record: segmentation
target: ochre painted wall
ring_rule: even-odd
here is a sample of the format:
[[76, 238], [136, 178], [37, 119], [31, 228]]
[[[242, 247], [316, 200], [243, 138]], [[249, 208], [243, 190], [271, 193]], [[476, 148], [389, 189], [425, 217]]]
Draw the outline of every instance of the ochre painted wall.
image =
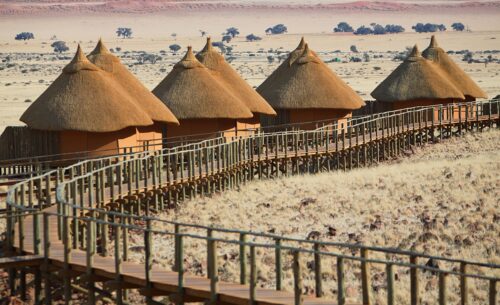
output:
[[180, 120], [180, 126], [167, 126], [166, 131], [167, 145], [180, 141], [203, 140], [217, 137], [221, 131], [225, 136], [229, 138], [235, 135], [236, 120], [230, 119], [188, 119], [186, 120]]

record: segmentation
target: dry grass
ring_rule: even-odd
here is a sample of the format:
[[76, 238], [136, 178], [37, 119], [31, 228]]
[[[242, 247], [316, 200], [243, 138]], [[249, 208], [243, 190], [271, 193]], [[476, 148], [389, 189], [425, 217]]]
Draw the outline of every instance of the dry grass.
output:
[[[419, 149], [411, 157], [393, 161], [376, 167], [360, 169], [349, 172], [336, 172], [253, 182], [241, 188], [208, 198], [202, 198], [187, 202], [176, 210], [163, 213], [160, 217], [170, 220], [231, 228], [275, 233], [282, 235], [306, 238], [313, 231], [318, 231], [320, 240], [363, 244], [414, 250], [431, 254], [500, 264], [499, 251], [500, 213], [499, 209], [500, 183], [498, 176], [500, 169], [500, 131], [495, 131], [471, 134]], [[206, 246], [204, 241], [187, 239], [185, 243], [186, 267], [190, 273], [206, 274]], [[219, 244], [219, 271], [223, 280], [239, 281], [238, 247]], [[173, 240], [164, 236], [154, 236], [154, 263], [169, 269], [173, 262]], [[271, 288], [274, 284], [274, 255], [271, 251], [259, 250], [259, 285]], [[349, 262], [346, 266], [347, 277], [346, 289], [348, 300], [360, 301], [360, 275], [358, 263]], [[437, 276], [424, 272], [420, 287], [423, 304], [437, 304]], [[376, 304], [385, 304], [385, 274], [383, 266], [375, 264], [372, 268], [372, 287], [375, 291], [373, 298]], [[407, 269], [396, 267], [396, 304], [409, 304], [409, 278]], [[336, 262], [325, 259], [323, 263], [324, 290], [327, 295], [336, 296]], [[471, 302], [475, 304], [487, 304], [487, 282], [470, 281]], [[312, 257], [304, 256], [303, 274], [306, 293], [314, 292], [314, 283]], [[450, 305], [459, 303], [458, 278], [449, 276]], [[290, 255], [285, 255], [285, 289], [290, 290], [293, 283]], [[134, 247], [131, 254], [132, 260], [143, 260], [142, 247]], [[142, 236], [134, 235], [132, 244], [142, 245]], [[156, 223], [154, 227], [173, 230], [171, 226]], [[440, 267], [453, 268], [458, 267], [440, 263]]]

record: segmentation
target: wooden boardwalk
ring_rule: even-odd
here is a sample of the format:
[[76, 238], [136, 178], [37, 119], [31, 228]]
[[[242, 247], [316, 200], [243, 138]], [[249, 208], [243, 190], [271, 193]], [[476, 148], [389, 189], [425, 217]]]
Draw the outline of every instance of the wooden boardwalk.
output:
[[[138, 289], [151, 303], [154, 296], [170, 296], [176, 303], [193, 302], [208, 302], [214, 304], [346, 304], [340, 289], [337, 301], [321, 297], [321, 291], [315, 296], [303, 295], [300, 276], [296, 274], [294, 292], [258, 288], [253, 262], [250, 284], [227, 283], [219, 280], [217, 273], [209, 273], [209, 278], [160, 269], [147, 260], [152, 245], [145, 245], [145, 264], [123, 261], [118, 243], [117, 257], [95, 254], [97, 236], [78, 237], [93, 223], [100, 229], [100, 246], [105, 250], [107, 241], [120, 229], [109, 230], [113, 226], [127, 228], [117, 222], [125, 214], [108, 214], [126, 211], [135, 216], [148, 215], [150, 210], [160, 210], [164, 202], [176, 204], [180, 200], [224, 190], [257, 178], [367, 166], [399, 154], [410, 147], [474, 129], [481, 130], [498, 124], [499, 114], [476, 115], [473, 119], [463, 121], [460, 117], [438, 122], [424, 119], [435, 110], [431, 107], [424, 112], [414, 112], [412, 117], [405, 114], [361, 123], [347, 130], [335, 128], [309, 132], [294, 132], [264, 135], [211, 146], [185, 150], [163, 155], [154, 153], [114, 164], [85, 167], [85, 163], [36, 177], [16, 185], [11, 193], [9, 212], [13, 214], [35, 207], [45, 217], [30, 215], [12, 218], [10, 225], [14, 233], [7, 237], [18, 257], [5, 259], [5, 266], [11, 267], [19, 260], [18, 268], [31, 265], [39, 266], [43, 257], [45, 272], [57, 270], [64, 283], [66, 302], [70, 303], [72, 279], [79, 278], [88, 282], [89, 304], [94, 297], [94, 282], [102, 282], [107, 290], [117, 290], [117, 302], [122, 303], [120, 294], [126, 289]], [[363, 304], [370, 304], [366, 257], [362, 256], [363, 288]], [[412, 278], [412, 305], [418, 289], [414, 287]], [[240, 248], [255, 245], [239, 240]], [[488, 279], [494, 282], [492, 295], [496, 296], [496, 279]], [[215, 262], [208, 251], [209, 266]], [[340, 281], [344, 269], [338, 269]], [[72, 222], [74, 216], [84, 220]], [[316, 286], [320, 282], [320, 276], [316, 275]], [[315, 260], [321, 251], [315, 249]], [[26, 255], [24, 262], [18, 255]], [[316, 269], [316, 274], [321, 274], [321, 269]], [[496, 305], [496, 298], [489, 302]], [[417, 122], [415, 113], [420, 113]], [[207, 244], [213, 240], [207, 237]], [[183, 235], [175, 233], [176, 238]], [[176, 255], [180, 255], [176, 247]]]

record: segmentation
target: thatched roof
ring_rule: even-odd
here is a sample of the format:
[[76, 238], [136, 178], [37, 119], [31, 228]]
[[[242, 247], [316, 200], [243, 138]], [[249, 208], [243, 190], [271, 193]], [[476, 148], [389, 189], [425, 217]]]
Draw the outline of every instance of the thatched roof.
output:
[[454, 62], [443, 49], [438, 46], [436, 39], [434, 35], [432, 35], [431, 40], [429, 47], [422, 52], [423, 57], [433, 61], [439, 65], [442, 70], [444, 70], [450, 79], [464, 95], [476, 98], [487, 98], [487, 94]]
[[199, 62], [194, 55], [191, 47], [188, 47], [188, 51], [182, 60], [176, 64], [173, 69], [158, 85], [152, 92], [169, 107], [178, 119], [226, 118], [229, 119], [240, 119], [253, 117], [253, 115], [247, 107], [236, 97], [231, 93], [229, 89], [213, 76], [209, 69]]
[[276, 115], [276, 113], [268, 103], [244, 80], [240, 76], [225, 60], [223, 56], [212, 47], [211, 39], [207, 37], [207, 42], [203, 50], [198, 53], [196, 57], [200, 62], [213, 72], [213, 75], [221, 81], [225, 86], [231, 90], [231, 93], [241, 100], [250, 110], [253, 113], [271, 115]]
[[173, 113], [132, 74], [120, 61], [119, 58], [110, 53], [104, 44], [101, 39], [100, 39], [96, 47], [88, 56], [89, 60], [101, 69], [111, 73], [115, 79], [133, 99], [151, 118], [154, 121], [168, 123], [179, 124]]
[[72, 61], [63, 69], [63, 73], [34, 101], [21, 117], [22, 121], [32, 128], [42, 130], [70, 130], [94, 132], [107, 132], [116, 131], [131, 126], [151, 126], [153, 122], [149, 117], [130, 97], [119, 84], [115, 82], [110, 74], [100, 69], [90, 62], [79, 47]]
[[382, 82], [379, 84], [371, 94], [375, 99], [386, 102], [407, 101], [422, 99], [445, 99], [449, 98], [460, 99], [466, 99], [460, 91], [451, 81], [446, 74], [440, 69], [438, 65], [422, 57], [416, 45], [415, 45], [408, 57]]
[[288, 58], [256, 89], [271, 105], [274, 109], [341, 109], [352, 110], [357, 109], [364, 105], [363, 100], [324, 63], [319, 58], [302, 40], [298, 47], [289, 54]]

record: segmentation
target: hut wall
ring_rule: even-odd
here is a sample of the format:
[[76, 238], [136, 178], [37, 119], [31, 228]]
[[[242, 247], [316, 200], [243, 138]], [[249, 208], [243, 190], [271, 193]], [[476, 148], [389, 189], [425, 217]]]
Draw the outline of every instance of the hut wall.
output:
[[241, 120], [238, 120], [236, 126], [236, 135], [242, 137], [249, 136], [253, 134], [254, 134], [256, 129], [260, 128], [261, 124], [260, 123], [260, 117], [257, 113], [253, 118]]
[[169, 142], [186, 141], [203, 140], [217, 137], [222, 133], [229, 138], [235, 136], [236, 132], [236, 121], [232, 119], [187, 119], [183, 120], [179, 120], [180, 124], [179, 126], [168, 126], [166, 129], [166, 135], [165, 135], [167, 143], [170, 146]]
[[[338, 119], [339, 124], [345, 124], [347, 118], [351, 116], [351, 110], [325, 109], [298, 109], [296, 110], [290, 110], [290, 124], [298, 124], [300, 129], [308, 130], [315, 129], [322, 126], [327, 123], [330, 123]], [[319, 123], [314, 123], [318, 121], [324, 121]]]
[[37, 156], [59, 154], [59, 136], [57, 132], [35, 130], [25, 126], [8, 126], [4, 131], [0, 137], [0, 160], [4, 160], [13, 159], [33, 157]]
[[138, 133], [138, 140], [143, 147], [147, 150], [158, 150], [162, 149], [162, 134], [163, 126], [161, 123], [155, 122], [154, 125], [143, 127], [137, 127]]

